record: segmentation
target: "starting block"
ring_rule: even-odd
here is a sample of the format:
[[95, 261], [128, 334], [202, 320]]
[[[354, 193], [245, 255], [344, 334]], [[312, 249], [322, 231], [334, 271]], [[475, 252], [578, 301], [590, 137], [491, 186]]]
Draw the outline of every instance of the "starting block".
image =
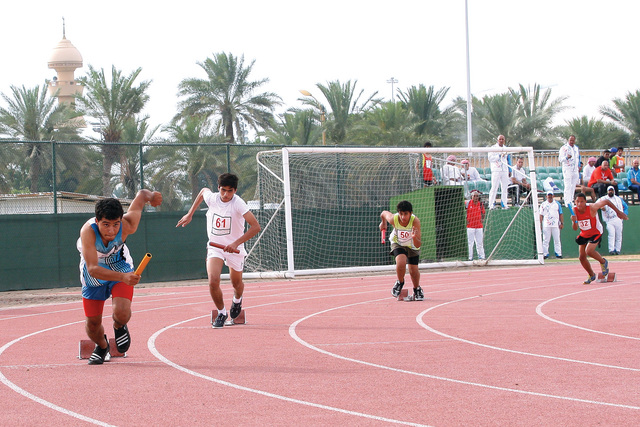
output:
[[[80, 340], [79, 344], [79, 348], [78, 359], [88, 359], [94, 351], [96, 345], [93, 341], [89, 340]], [[127, 357], [126, 353], [120, 353], [117, 349], [116, 345], [115, 338], [109, 338], [109, 351], [110, 357]]]
[[598, 273], [597, 280], [598, 282], [602, 283], [613, 282], [617, 282], [616, 276], [616, 272], [609, 272], [605, 279], [605, 277], [602, 273]]
[[[246, 324], [246, 316], [245, 311], [246, 310], [242, 309], [239, 315], [234, 319], [233, 320], [230, 316], [225, 322], [224, 326], [229, 326], [241, 324]], [[211, 322], [213, 323], [215, 320], [218, 314], [217, 310], [213, 310], [211, 316]]]
[[408, 298], [408, 289], [402, 289], [400, 293], [397, 297], [397, 301], [406, 301], [406, 298]]

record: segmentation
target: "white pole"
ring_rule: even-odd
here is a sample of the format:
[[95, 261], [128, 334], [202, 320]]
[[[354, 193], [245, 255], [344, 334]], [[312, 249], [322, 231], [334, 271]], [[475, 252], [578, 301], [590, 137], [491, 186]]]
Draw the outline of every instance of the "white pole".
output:
[[289, 166], [289, 151], [285, 146], [282, 151], [284, 190], [285, 214], [286, 245], [287, 251], [287, 272], [292, 278], [295, 274], [294, 255], [294, 245], [292, 220], [291, 197], [290, 175]]
[[466, 55], [467, 77], [467, 144], [468, 148], [473, 148], [472, 135], [472, 100], [471, 96], [470, 75], [470, 68], [469, 45], [469, 36], [468, 13], [468, 0], [465, 0], [465, 15], [466, 37]]

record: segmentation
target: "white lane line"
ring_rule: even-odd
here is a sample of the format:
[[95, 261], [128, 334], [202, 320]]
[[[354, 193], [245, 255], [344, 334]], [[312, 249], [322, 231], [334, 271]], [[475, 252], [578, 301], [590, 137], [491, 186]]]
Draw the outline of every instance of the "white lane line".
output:
[[635, 372], [640, 372], [640, 369], [622, 366], [605, 364], [574, 359], [560, 357], [514, 350], [506, 348], [494, 346], [473, 341], [450, 335], [435, 329], [426, 324], [422, 319], [428, 312], [444, 306], [487, 296], [531, 289], [532, 288], [521, 288], [519, 289], [509, 290], [483, 294], [479, 296], [473, 296], [447, 302], [431, 307], [417, 315], [416, 319], [417, 323], [425, 329], [440, 336], [468, 344], [486, 348], [494, 350], [535, 357], [562, 361], [614, 369], [625, 370]]
[[[310, 349], [329, 356], [339, 359], [377, 368], [405, 374], [471, 386], [516, 393], [526, 395], [564, 400], [568, 401], [608, 406], [629, 409], [640, 410], [640, 407], [636, 406], [613, 403], [562, 396], [543, 393], [520, 390], [460, 380], [400, 369], [343, 356], [321, 349], [305, 341], [298, 336], [296, 332], [296, 327], [301, 323], [309, 318], [335, 310], [339, 310], [357, 305], [378, 301], [380, 300], [373, 300], [344, 305], [324, 310], [311, 314], [294, 322], [289, 329], [289, 333], [291, 337], [302, 345]], [[421, 316], [422, 315], [418, 315], [418, 320]], [[426, 313], [429, 309], [422, 313]]]
[[[86, 422], [101, 426], [111, 426], [110, 424], [91, 418], [65, 408], [61, 407], [32, 394], [21, 388], [12, 382], [0, 371], [0, 381], [8, 387], [23, 396], [41, 404], [46, 407], [72, 417]], [[56, 329], [85, 322], [81, 321], [79, 322], [74, 322], [56, 326], [31, 333], [13, 340], [0, 347], [0, 355], [8, 348], [17, 342], [35, 335]]]
[[622, 338], [634, 340], [640, 340], [640, 337], [630, 336], [618, 334], [602, 331], [591, 329], [579, 326], [574, 324], [570, 324], [550, 317], [543, 313], [542, 308], [546, 304], [559, 299], [579, 294], [598, 290], [602, 290], [611, 288], [617, 286], [627, 286], [627, 284], [619, 284], [617, 285], [612, 285], [604, 287], [593, 288], [563, 295], [550, 299], [539, 304], [536, 308], [536, 313], [547, 320], [569, 327], [589, 332]]
[[155, 344], [157, 337], [167, 330], [185, 323], [201, 319], [209, 316], [200, 316], [194, 318], [185, 320], [166, 327], [159, 330], [150, 337], [148, 341], [148, 348], [154, 356], [164, 363], [180, 371], [196, 377], [202, 379], [239, 390], [256, 394], [288, 402], [321, 409], [345, 414], [364, 418], [396, 424], [415, 426], [422, 426], [424, 425], [410, 422], [392, 419], [343, 409], [289, 397], [261, 390], [243, 386], [199, 373], [171, 361], [160, 353]]

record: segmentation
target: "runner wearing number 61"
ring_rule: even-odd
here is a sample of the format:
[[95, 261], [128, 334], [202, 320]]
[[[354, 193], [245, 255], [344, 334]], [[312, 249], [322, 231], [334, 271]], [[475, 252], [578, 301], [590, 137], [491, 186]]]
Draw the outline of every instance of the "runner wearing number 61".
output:
[[420, 272], [418, 267], [419, 261], [421, 242], [421, 236], [420, 221], [413, 213], [412, 203], [405, 200], [397, 204], [397, 213], [393, 214], [389, 211], [382, 211], [380, 215], [381, 221], [379, 226], [380, 230], [386, 230], [388, 222], [393, 225], [393, 230], [389, 236], [389, 240], [391, 245], [391, 255], [395, 256], [397, 279], [392, 289], [392, 295], [397, 298], [404, 285], [404, 279], [408, 265], [409, 272], [413, 286], [413, 300], [424, 300], [424, 294], [419, 284], [420, 280]]
[[[207, 233], [209, 241], [207, 245], [207, 261], [206, 265], [210, 290], [210, 294], [218, 312], [216, 319], [211, 323], [214, 328], [222, 328], [229, 315], [234, 319], [240, 315], [244, 288], [242, 276], [244, 261], [247, 254], [244, 248], [244, 243], [259, 233], [260, 225], [244, 200], [237, 195], [238, 178], [235, 174], [225, 173], [218, 177], [218, 193], [214, 193], [208, 188], [203, 188], [194, 201], [188, 213], [179, 220], [176, 227], [183, 227], [190, 223], [195, 212], [203, 201], [207, 204]], [[220, 281], [223, 264], [226, 264], [229, 268], [231, 282], [234, 289], [234, 294], [229, 314], [228, 315], [224, 303], [223, 293], [220, 287]], [[245, 221], [249, 224], [249, 228], [245, 231]]]

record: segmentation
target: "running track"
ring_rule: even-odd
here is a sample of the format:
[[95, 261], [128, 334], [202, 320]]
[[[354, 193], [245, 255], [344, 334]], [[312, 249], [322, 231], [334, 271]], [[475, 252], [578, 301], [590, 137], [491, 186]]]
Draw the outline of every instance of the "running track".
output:
[[[610, 268], [618, 273], [619, 282], [582, 286], [584, 272], [576, 262], [523, 268], [486, 268], [422, 272], [422, 286], [428, 299], [422, 302], [398, 302], [390, 296], [393, 276], [318, 278], [246, 283], [244, 304], [248, 323], [214, 330], [210, 326], [211, 301], [206, 286], [149, 287], [136, 290], [130, 327], [133, 343], [127, 358], [116, 358], [102, 366], [89, 366], [77, 357], [78, 340], [84, 338], [83, 313], [79, 302], [0, 309], [0, 425], [171, 425], [200, 426], [333, 425], [368, 426], [387, 425], [482, 426], [599, 425], [636, 426], [640, 424], [640, 262], [612, 262]], [[231, 298], [230, 284], [223, 284], [226, 301]], [[110, 316], [111, 305], [107, 303], [104, 314]]]

